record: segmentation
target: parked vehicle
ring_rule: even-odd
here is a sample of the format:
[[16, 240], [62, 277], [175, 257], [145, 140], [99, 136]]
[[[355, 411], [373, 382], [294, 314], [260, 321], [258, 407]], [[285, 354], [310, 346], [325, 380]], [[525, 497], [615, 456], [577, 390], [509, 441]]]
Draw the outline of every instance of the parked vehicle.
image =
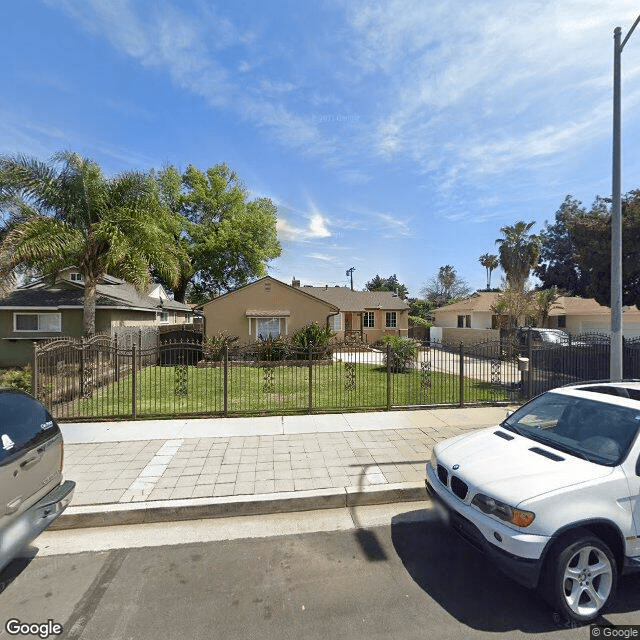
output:
[[21, 390], [0, 388], [0, 570], [8, 564], [20, 550], [34, 539], [56, 519], [58, 518], [71, 501], [76, 482], [62, 479], [63, 459], [63, 439], [58, 425], [44, 406], [36, 399]]
[[559, 613], [584, 624], [597, 618], [613, 599], [618, 575], [640, 567], [640, 383], [578, 383], [546, 392], [526, 404], [495, 427], [450, 439], [435, 446], [427, 471], [426, 488], [451, 526], [474, 546], [492, 558], [502, 570], [528, 588], [537, 588]]
[[568, 333], [559, 329], [552, 329], [528, 327], [526, 328], [518, 328], [516, 334], [519, 344], [523, 346], [528, 344], [526, 340], [530, 340], [533, 346], [549, 345], [568, 346], [571, 344], [571, 339]]

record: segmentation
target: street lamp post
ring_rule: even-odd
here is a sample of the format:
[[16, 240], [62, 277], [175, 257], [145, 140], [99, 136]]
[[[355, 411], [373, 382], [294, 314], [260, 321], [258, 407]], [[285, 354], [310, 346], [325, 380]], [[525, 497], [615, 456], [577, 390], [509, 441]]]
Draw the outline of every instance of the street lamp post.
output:
[[612, 381], [620, 381], [623, 377], [623, 367], [622, 358], [623, 354], [622, 325], [622, 224], [621, 201], [621, 54], [625, 45], [640, 21], [639, 15], [633, 25], [621, 43], [621, 27], [614, 28], [614, 74], [613, 97], [613, 154], [612, 187], [611, 273], [611, 339], [610, 362], [610, 377]]

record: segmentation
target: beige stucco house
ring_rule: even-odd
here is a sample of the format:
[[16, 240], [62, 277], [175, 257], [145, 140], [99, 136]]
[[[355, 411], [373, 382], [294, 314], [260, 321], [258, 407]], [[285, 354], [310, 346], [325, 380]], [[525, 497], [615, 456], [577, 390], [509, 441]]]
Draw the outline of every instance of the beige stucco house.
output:
[[324, 327], [340, 312], [337, 307], [305, 292], [299, 288], [290, 286], [270, 276], [266, 276], [254, 282], [218, 297], [204, 304], [202, 308], [206, 336], [213, 336], [220, 332], [225, 332], [239, 337], [240, 344], [247, 344], [263, 338], [289, 335], [308, 324], [315, 322]]
[[[432, 335], [458, 334], [458, 330], [465, 330], [461, 335], [468, 335], [471, 331], [486, 339], [498, 326], [497, 317], [491, 309], [501, 293], [495, 292], [478, 292], [464, 300], [433, 310], [435, 332], [432, 328]], [[598, 304], [595, 300], [575, 297], [561, 296], [554, 304], [545, 326], [549, 328], [559, 328], [573, 335], [590, 332], [608, 334], [610, 330], [610, 308]], [[634, 307], [623, 310], [623, 335], [628, 338], [640, 336], [640, 310]], [[521, 318], [521, 324], [527, 324], [527, 319]]]
[[[0, 367], [23, 366], [32, 361], [34, 341], [47, 340], [60, 337], [80, 337], [83, 332], [84, 283], [76, 268], [70, 267], [60, 272], [52, 282], [51, 277], [45, 277], [15, 290], [0, 300]], [[131, 326], [148, 326], [178, 324], [192, 323], [193, 313], [189, 306], [170, 299], [160, 285], [154, 285], [148, 295], [140, 294], [133, 285], [121, 279], [105, 275], [98, 281], [96, 308], [96, 333], [110, 333], [114, 327]]]
[[238, 336], [243, 345], [267, 336], [289, 335], [308, 324], [315, 322], [322, 326], [329, 326], [335, 333], [338, 340], [355, 336], [372, 343], [386, 333], [408, 336], [408, 304], [389, 292], [365, 292], [353, 291], [346, 287], [323, 287], [301, 286], [299, 280], [294, 279], [290, 285], [268, 276], [203, 304], [203, 311], [206, 336], [212, 336], [222, 331]]

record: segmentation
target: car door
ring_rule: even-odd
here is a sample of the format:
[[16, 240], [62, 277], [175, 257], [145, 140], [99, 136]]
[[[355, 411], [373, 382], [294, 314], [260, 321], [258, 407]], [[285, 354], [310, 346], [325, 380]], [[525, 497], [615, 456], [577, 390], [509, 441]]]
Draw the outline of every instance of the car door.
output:
[[34, 398], [18, 390], [0, 390], [0, 537], [13, 520], [62, 481], [62, 437], [58, 426], [44, 406]]

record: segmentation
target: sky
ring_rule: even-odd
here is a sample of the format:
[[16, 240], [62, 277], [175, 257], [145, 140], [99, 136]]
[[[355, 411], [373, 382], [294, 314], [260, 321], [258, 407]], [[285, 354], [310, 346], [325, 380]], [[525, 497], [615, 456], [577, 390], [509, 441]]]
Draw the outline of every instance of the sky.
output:
[[[350, 285], [346, 271], [353, 266], [354, 288], [361, 289], [376, 275], [395, 275], [416, 297], [442, 265], [452, 265], [473, 290], [486, 287], [486, 273], [478, 258], [484, 253], [496, 254], [500, 228], [524, 219], [540, 232], [569, 193], [589, 207], [596, 197], [611, 194], [613, 31], [619, 25], [625, 35], [640, 12], [640, 4], [625, 0], [348, 0], [244, 0], [240, 2], [201, 0], [24, 0], [0, 3], [0, 23], [4, 25], [0, 46], [4, 90], [0, 94], [0, 154], [24, 153], [45, 160], [60, 150], [73, 150], [98, 162], [106, 174], [192, 164], [203, 170], [225, 161], [241, 178], [251, 197], [270, 197], [277, 206], [282, 255], [268, 264], [269, 275], [289, 283], [295, 276], [304, 285]], [[622, 56], [622, 193], [640, 186], [640, 30], [629, 39]], [[503, 275], [499, 269], [492, 274], [492, 286], [499, 286]]]

